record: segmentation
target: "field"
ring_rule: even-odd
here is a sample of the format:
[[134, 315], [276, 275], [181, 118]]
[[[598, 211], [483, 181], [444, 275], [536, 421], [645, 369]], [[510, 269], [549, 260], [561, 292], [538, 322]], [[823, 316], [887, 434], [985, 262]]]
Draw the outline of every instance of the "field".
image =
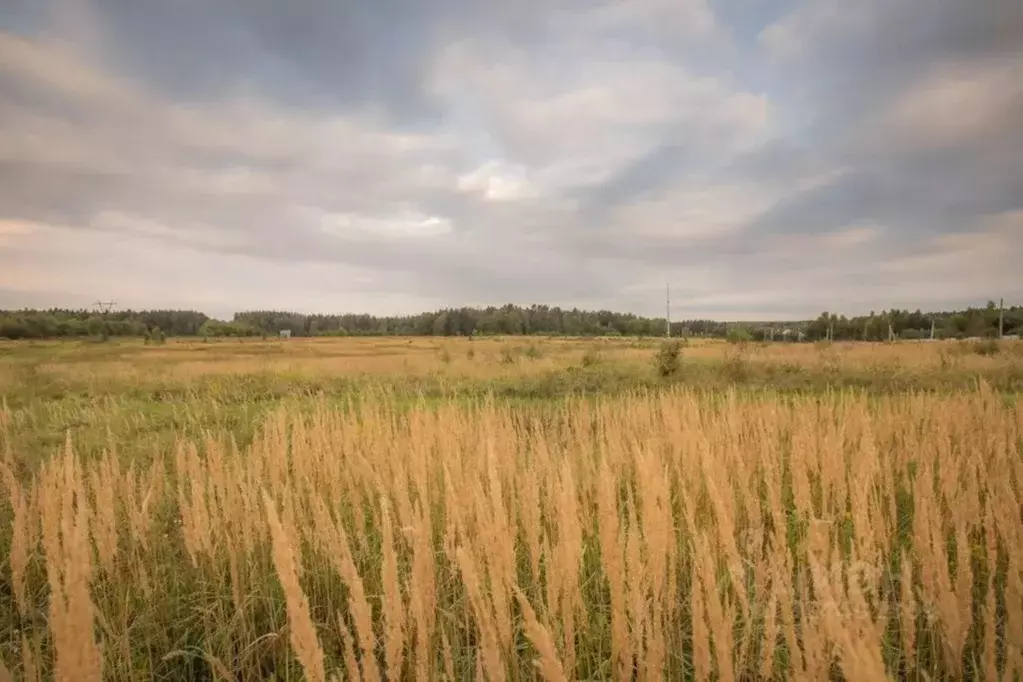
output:
[[626, 679], [1023, 679], [1023, 344], [976, 342], [868, 344], [687, 344], [677, 372], [663, 377], [655, 363], [661, 340], [368, 338], [221, 341], [0, 343], [0, 607], [0, 675], [29, 680]]

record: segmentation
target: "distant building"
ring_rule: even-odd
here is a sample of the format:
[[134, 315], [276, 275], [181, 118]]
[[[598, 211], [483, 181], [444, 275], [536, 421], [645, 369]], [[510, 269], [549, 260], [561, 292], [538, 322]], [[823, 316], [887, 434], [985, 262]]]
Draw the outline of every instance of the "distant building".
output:
[[279, 333], [279, 337], [282, 339], [286, 339], [291, 338], [292, 334], [291, 330], [289, 329], [284, 329], [286, 330], [281, 330]]

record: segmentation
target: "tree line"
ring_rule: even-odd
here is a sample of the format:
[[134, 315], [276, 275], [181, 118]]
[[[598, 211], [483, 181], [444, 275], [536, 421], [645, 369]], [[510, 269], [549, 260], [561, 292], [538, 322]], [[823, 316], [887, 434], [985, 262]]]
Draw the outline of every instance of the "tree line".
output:
[[181, 310], [147, 310], [139, 311], [125, 310], [100, 313], [83, 309], [55, 309], [44, 310], [0, 310], [0, 338], [17, 339], [33, 339], [87, 337], [142, 337], [155, 335], [196, 336], [202, 327], [210, 318], [202, 312]]
[[[282, 311], [247, 311], [236, 313], [230, 321], [217, 320], [197, 311], [177, 310], [112, 311], [107, 313], [66, 309], [0, 311], [0, 338], [15, 339], [141, 337], [161, 339], [165, 336], [218, 337], [274, 336], [286, 329], [294, 336], [462, 336], [485, 335], [630, 336], [641, 337], [664, 336], [666, 320], [604, 310], [592, 311], [537, 305], [527, 307], [508, 304], [502, 307], [452, 308], [407, 316], [376, 316], [365, 314], [305, 314]], [[782, 322], [725, 322], [695, 319], [671, 322], [671, 335], [750, 340], [886, 340], [890, 334], [901, 339], [929, 338], [933, 329], [935, 338], [991, 337], [998, 333], [999, 309], [992, 301], [986, 307], [972, 307], [965, 310], [927, 313], [894, 309], [863, 316], [845, 317], [826, 312], [813, 320]], [[1023, 305], [1004, 309], [1004, 333], [1023, 333]]]
[[1023, 306], [1012, 306], [1001, 309], [992, 300], [983, 307], [973, 307], [957, 311], [929, 313], [895, 309], [865, 316], [847, 317], [825, 312], [805, 326], [804, 333], [808, 340], [887, 340], [890, 335], [902, 339], [925, 339], [933, 337], [938, 339], [953, 338], [993, 337], [998, 335], [1000, 318], [1004, 334], [1023, 334]]

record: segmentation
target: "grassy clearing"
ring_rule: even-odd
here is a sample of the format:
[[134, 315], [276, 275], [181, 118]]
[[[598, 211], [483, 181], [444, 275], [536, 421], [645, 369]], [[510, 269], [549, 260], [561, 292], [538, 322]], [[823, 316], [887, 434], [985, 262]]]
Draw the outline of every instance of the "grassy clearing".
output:
[[232, 433], [242, 446], [249, 442], [266, 413], [283, 406], [299, 412], [322, 400], [337, 408], [384, 397], [397, 410], [459, 402], [470, 406], [490, 397], [525, 408], [544, 409], [571, 396], [610, 396], [682, 386], [703, 390], [732, 388], [800, 394], [853, 389], [876, 395], [914, 391], [951, 392], [975, 389], [981, 381], [1010, 396], [1023, 389], [1023, 343], [1007, 344], [979, 353], [970, 343], [902, 344], [767, 345], [694, 342], [683, 348], [678, 372], [662, 377], [655, 363], [661, 339], [381, 339], [297, 339], [290, 341], [172, 341], [162, 346], [147, 346], [139, 342], [54, 342], [0, 343], [0, 395], [10, 412], [10, 441], [21, 462], [38, 462], [62, 447], [66, 433], [72, 430], [77, 450], [86, 459], [99, 455], [112, 439], [126, 456], [143, 459], [168, 456], [179, 437], [199, 437], [207, 431]]
[[1012, 679], [1023, 672], [1023, 404], [1014, 399], [1021, 365], [1018, 345], [979, 354], [966, 345], [928, 344], [736, 347], [721, 343], [689, 345], [676, 375], [661, 377], [653, 361], [658, 342], [354, 340], [329, 341], [5, 346], [0, 354], [0, 491], [0, 658], [17, 679], [569, 679]]

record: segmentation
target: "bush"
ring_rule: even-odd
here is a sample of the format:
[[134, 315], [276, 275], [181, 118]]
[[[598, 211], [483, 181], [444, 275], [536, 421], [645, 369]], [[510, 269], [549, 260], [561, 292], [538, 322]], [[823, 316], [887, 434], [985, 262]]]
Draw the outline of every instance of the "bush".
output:
[[940, 368], [944, 371], [959, 371], [962, 367], [962, 352], [955, 352], [955, 350], [947, 351], [943, 349], [939, 354], [939, 360]]
[[978, 355], [985, 356], [994, 356], [1000, 352], [1000, 345], [997, 339], [985, 339], [975, 342], [972, 347], [973, 352]]
[[734, 327], [729, 329], [726, 337], [728, 342], [734, 344], [745, 344], [752, 340], [752, 337], [749, 331], [743, 327]]
[[676, 340], [666, 340], [661, 345], [655, 357], [655, 366], [657, 371], [660, 376], [665, 377], [673, 376], [678, 373], [681, 367], [681, 361], [682, 345], [680, 341]]
[[827, 373], [832, 374], [838, 374], [842, 368], [841, 357], [834, 347], [831, 342], [818, 342], [817, 346], [818, 354], [821, 364], [822, 369]]
[[528, 345], [523, 351], [523, 355], [528, 358], [532, 360], [540, 359], [543, 354], [542, 349], [537, 345]]
[[591, 347], [586, 350], [583, 355], [581, 361], [581, 365], [583, 368], [587, 368], [595, 366], [599, 364], [601, 360], [601, 355], [596, 349]]
[[742, 383], [748, 380], [750, 376], [750, 364], [747, 356], [741, 349], [734, 351], [728, 352], [720, 368], [723, 377], [728, 381], [732, 383]]

